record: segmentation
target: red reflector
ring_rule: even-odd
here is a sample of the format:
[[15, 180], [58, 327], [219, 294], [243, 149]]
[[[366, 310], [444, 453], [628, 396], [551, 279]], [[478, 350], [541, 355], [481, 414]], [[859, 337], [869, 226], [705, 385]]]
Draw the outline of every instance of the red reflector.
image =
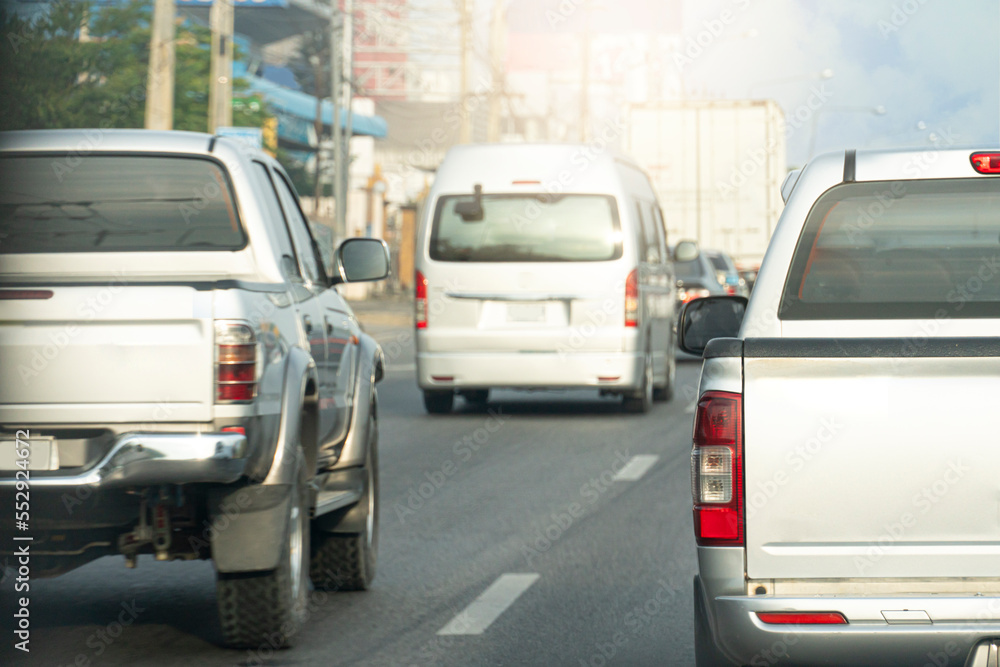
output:
[[47, 290], [0, 290], [0, 300], [42, 300], [51, 298], [54, 292]]
[[516, 180], [511, 183], [514, 185], [541, 185], [541, 181], [535, 180]]
[[228, 426], [221, 429], [224, 432], [237, 433], [242, 435], [246, 435], [246, 431], [245, 427], [239, 426]]
[[255, 363], [237, 364], [220, 365], [218, 377], [219, 382], [255, 382]]
[[599, 382], [614, 382], [620, 380], [620, 376], [609, 376], [605, 377], [598, 377]]
[[217, 386], [217, 401], [248, 401], [253, 400], [255, 387], [254, 384], [221, 384]]
[[985, 174], [1000, 174], [1000, 152], [978, 152], [971, 155], [971, 161], [974, 168], [978, 173]]
[[451, 376], [432, 376], [432, 380], [436, 382], [453, 382], [455, 377]]
[[632, 328], [638, 327], [639, 297], [638, 274], [638, 269], [634, 269], [628, 274], [625, 285], [625, 327]]
[[780, 612], [757, 612], [758, 617], [763, 623], [772, 624], [809, 625], [842, 624], [848, 624], [847, 620], [841, 613], [833, 612], [794, 613]]

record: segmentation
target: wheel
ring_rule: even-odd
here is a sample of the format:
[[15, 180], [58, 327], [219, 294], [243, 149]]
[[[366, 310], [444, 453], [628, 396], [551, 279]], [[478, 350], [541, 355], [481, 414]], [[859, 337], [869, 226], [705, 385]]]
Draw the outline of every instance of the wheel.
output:
[[424, 390], [423, 394], [425, 407], [428, 413], [433, 414], [447, 414], [452, 410], [454, 399], [454, 392], [450, 390]]
[[704, 603], [700, 578], [696, 575], [693, 583], [694, 605], [694, 628], [695, 662], [696, 667], [732, 667], [733, 663], [725, 657], [714, 643]]
[[374, 407], [369, 420], [368, 452], [364, 468], [366, 473], [363, 494], [358, 506], [365, 508], [365, 520], [363, 532], [356, 534], [341, 534], [314, 530], [312, 542], [311, 576], [315, 589], [331, 591], [355, 591], [368, 590], [376, 573], [378, 546], [378, 438], [378, 426]]
[[489, 389], [484, 389], [482, 390], [469, 390], [461, 392], [462, 396], [469, 405], [479, 409], [485, 408], [489, 397]]
[[293, 481], [287, 527], [284, 534], [283, 556], [277, 568], [270, 571], [232, 574], [219, 574], [217, 580], [217, 597], [224, 642], [234, 648], [258, 648], [265, 645], [275, 648], [288, 646], [305, 621], [308, 591], [309, 553], [309, 496], [304, 453], [299, 447], [296, 459], [296, 473]]
[[667, 368], [665, 372], [665, 382], [663, 387], [654, 387], [653, 398], [655, 401], [664, 402], [669, 401], [674, 397], [676, 378], [676, 357], [673, 339], [667, 349]]
[[639, 414], [647, 412], [652, 404], [653, 396], [652, 359], [651, 354], [647, 351], [644, 362], [644, 367], [642, 383], [639, 389], [630, 394], [626, 394], [623, 398], [622, 406], [625, 412]]

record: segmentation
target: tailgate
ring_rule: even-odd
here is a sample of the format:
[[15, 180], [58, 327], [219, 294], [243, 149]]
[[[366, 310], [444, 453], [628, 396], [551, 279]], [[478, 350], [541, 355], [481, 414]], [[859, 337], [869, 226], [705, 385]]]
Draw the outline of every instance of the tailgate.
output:
[[624, 350], [624, 299], [627, 271], [620, 262], [563, 262], [520, 265], [494, 263], [436, 263], [428, 269], [428, 333], [428, 352], [474, 352], [483, 351], [536, 352], [619, 352]]
[[183, 422], [212, 420], [214, 344], [212, 293], [181, 286], [102, 286], [52, 286], [50, 298], [0, 300], [0, 422], [12, 424], [68, 423]]
[[978, 345], [955, 339], [923, 339], [922, 345], [884, 344], [896, 354], [884, 357], [860, 340], [849, 344], [834, 340], [798, 346], [785, 339], [757, 345], [750, 339], [745, 360], [745, 451], [747, 571], [750, 578], [984, 577], [1000, 577], [1000, 433], [995, 416], [1000, 389], [1000, 339], [978, 339]]

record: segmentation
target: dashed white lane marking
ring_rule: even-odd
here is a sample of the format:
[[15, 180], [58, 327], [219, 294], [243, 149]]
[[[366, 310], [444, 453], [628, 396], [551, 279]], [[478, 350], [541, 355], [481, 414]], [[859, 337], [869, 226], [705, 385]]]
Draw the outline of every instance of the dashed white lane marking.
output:
[[411, 372], [416, 370], [416, 364], [388, 364], [388, 372]]
[[689, 405], [685, 410], [685, 414], [693, 414], [696, 412], [697, 406], [697, 401]]
[[659, 457], [656, 455], [637, 455], [630, 459], [626, 465], [612, 478], [616, 481], [637, 481], [656, 463]]
[[438, 635], [480, 635], [523, 593], [541, 577], [538, 573], [530, 574], [503, 574], [466, 608], [452, 619], [448, 624], [438, 631]]

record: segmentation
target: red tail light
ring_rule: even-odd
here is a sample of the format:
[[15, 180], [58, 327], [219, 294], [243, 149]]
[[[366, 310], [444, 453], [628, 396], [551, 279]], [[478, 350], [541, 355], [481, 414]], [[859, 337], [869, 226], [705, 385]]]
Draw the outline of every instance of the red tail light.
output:
[[216, 321], [215, 326], [216, 358], [216, 403], [251, 402], [256, 396], [258, 376], [258, 354], [256, 338], [252, 329], [245, 324]]
[[625, 285], [625, 326], [634, 328], [638, 326], [639, 297], [638, 276], [638, 269], [634, 269], [628, 274]]
[[2, 290], [0, 293], [0, 300], [43, 300], [52, 298], [53, 292], [49, 290]]
[[415, 323], [417, 329], [427, 329], [427, 312], [428, 308], [427, 293], [427, 280], [420, 271], [416, 271], [415, 278]]
[[979, 152], [971, 155], [971, 161], [974, 168], [978, 173], [985, 174], [1000, 174], [1000, 153], [996, 152]]
[[702, 546], [743, 546], [745, 539], [744, 505], [742, 399], [740, 394], [714, 391], [705, 393], [699, 401], [695, 420], [691, 466], [694, 526], [697, 543]]

